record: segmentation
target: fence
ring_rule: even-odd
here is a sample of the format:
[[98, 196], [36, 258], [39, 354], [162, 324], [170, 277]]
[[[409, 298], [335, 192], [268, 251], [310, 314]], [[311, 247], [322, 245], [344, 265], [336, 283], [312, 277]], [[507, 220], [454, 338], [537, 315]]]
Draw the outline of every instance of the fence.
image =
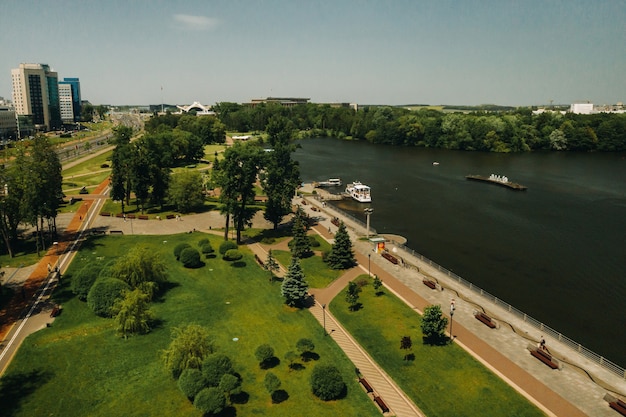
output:
[[[393, 242], [396, 247], [445, 274], [451, 279], [464, 287], [485, 298], [494, 304], [501, 307], [524, 322], [536, 328], [541, 332], [555, 339], [577, 352], [583, 356], [622, 378], [626, 379], [626, 369], [601, 356], [541, 322], [501, 300], [450, 271], [411, 249], [397, 242]], [[355, 223], [354, 229], [359, 228], [365, 229], [366, 225], [362, 221], [357, 219], [353, 216], [331, 205], [326, 205], [327, 209], [333, 211]], [[375, 235], [378, 234], [374, 229], [370, 227], [370, 234]]]

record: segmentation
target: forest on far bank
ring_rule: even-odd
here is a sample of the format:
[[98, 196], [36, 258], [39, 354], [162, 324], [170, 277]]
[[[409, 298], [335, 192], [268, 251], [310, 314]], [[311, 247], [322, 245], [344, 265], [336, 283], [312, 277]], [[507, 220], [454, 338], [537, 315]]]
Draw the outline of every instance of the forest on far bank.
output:
[[472, 151], [499, 152], [521, 152], [545, 150], [587, 152], [591, 151], [614, 152], [626, 150], [626, 114], [602, 113], [587, 115], [549, 111], [534, 115], [531, 108], [521, 108], [497, 111], [484, 111], [446, 112], [429, 108], [413, 109], [390, 106], [365, 106], [355, 110], [347, 106], [337, 107], [326, 104], [304, 104], [286, 108], [274, 103], [258, 105], [254, 107], [235, 103], [221, 102], [212, 107], [228, 131], [245, 132], [263, 131], [270, 117], [274, 115], [284, 116], [291, 121], [293, 129], [299, 131], [299, 138], [327, 136], [355, 140], [365, 140], [372, 143]]

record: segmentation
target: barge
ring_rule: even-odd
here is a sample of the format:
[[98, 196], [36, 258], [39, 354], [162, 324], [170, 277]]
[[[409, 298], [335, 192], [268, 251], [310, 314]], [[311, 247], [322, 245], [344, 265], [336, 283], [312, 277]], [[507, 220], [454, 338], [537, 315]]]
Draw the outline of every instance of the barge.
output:
[[506, 187], [510, 189], [521, 191], [527, 190], [527, 187], [518, 183], [510, 182], [506, 176], [492, 174], [488, 177], [480, 175], [467, 175], [465, 179], [471, 180], [485, 182]]

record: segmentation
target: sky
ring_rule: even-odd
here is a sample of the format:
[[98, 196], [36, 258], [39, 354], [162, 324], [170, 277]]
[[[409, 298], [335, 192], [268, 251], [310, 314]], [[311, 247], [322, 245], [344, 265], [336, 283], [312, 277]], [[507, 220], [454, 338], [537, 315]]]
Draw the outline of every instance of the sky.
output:
[[46, 63], [58, 72], [59, 78], [79, 77], [82, 96], [93, 104], [190, 104], [195, 101], [208, 105], [220, 102], [249, 102], [252, 98], [279, 97], [305, 97], [316, 103], [341, 102], [396, 105], [407, 104], [491, 104], [521, 106], [589, 102], [608, 105], [626, 101], [626, 0], [385, 0], [168, 0], [0, 0], [0, 96], [11, 99], [11, 69], [22, 63]]

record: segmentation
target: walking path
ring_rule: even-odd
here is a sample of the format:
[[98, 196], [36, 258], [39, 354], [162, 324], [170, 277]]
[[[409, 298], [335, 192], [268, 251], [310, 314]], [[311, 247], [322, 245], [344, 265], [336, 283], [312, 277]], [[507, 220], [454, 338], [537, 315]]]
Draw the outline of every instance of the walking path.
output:
[[[449, 305], [451, 297], [457, 299], [454, 320], [454, 340], [551, 416], [581, 416], [616, 417], [616, 412], [610, 409], [603, 397], [608, 392], [623, 398], [626, 394], [626, 381], [588, 361], [555, 340], [547, 340], [550, 350], [567, 361], [561, 370], [552, 370], [531, 356], [527, 348], [529, 341], [537, 341], [540, 336], [536, 331], [501, 309], [457, 287], [441, 272], [401, 251], [394, 253], [415, 266], [416, 270], [394, 265], [372, 251], [372, 243], [358, 239], [366, 234], [362, 226], [343, 218], [351, 235], [357, 260], [361, 267], [353, 268], [325, 289], [310, 291], [315, 295], [316, 303], [310, 310], [351, 359], [362, 374], [397, 416], [422, 416], [417, 408], [347, 333], [323, 305], [327, 305], [350, 281], [360, 274], [369, 272], [362, 265], [368, 265], [371, 273], [379, 276], [388, 290], [394, 293], [418, 311], [431, 304]], [[121, 218], [94, 215], [102, 198], [104, 185], [93, 194], [81, 197], [85, 199], [75, 214], [60, 215], [57, 221], [64, 235], [35, 268], [16, 271], [12, 283], [24, 282], [25, 297], [16, 296], [7, 309], [0, 310], [0, 374], [4, 371], [13, 354], [26, 335], [47, 325], [51, 320], [49, 310], [54, 307], [45, 301], [55, 283], [56, 275], [48, 273], [47, 265], [59, 266], [62, 275], [71, 259], [75, 236], [86, 229], [119, 230], [126, 234], [165, 234], [189, 232], [194, 230], [207, 232], [224, 226], [224, 218], [217, 212], [186, 216], [178, 220], [145, 220], [125, 221]], [[306, 213], [318, 218], [318, 226], [314, 227], [315, 232], [330, 240], [336, 228], [329, 220], [338, 213], [330, 211], [314, 198], [307, 198]], [[473, 313], [478, 305], [482, 305], [503, 324], [497, 329], [490, 329], [474, 319]], [[421, 283], [424, 276], [433, 279], [445, 287], [444, 291], [432, 290]], [[253, 243], [249, 248], [264, 261], [269, 247]], [[253, 222], [255, 227], [272, 227], [258, 215]], [[584, 367], [585, 373], [570, 363]], [[597, 382], [592, 381], [586, 372], [590, 373]], [[33, 309], [33, 300], [39, 301]], [[26, 319], [26, 311], [32, 312]], [[48, 283], [48, 289], [42, 289]]]

